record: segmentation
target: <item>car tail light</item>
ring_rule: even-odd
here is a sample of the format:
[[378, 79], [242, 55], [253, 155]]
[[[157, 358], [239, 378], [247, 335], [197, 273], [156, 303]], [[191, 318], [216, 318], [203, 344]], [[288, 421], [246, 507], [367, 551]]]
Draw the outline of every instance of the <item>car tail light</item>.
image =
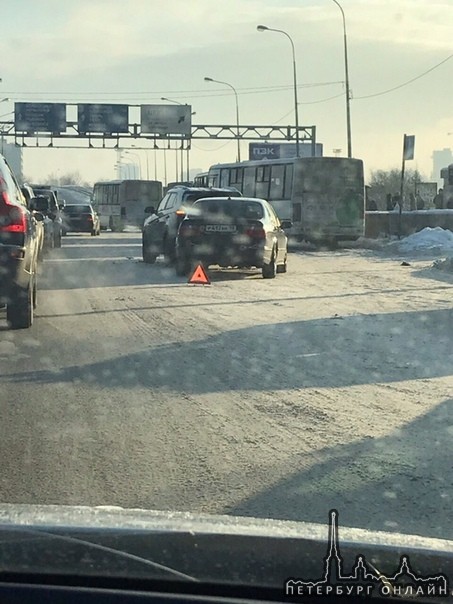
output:
[[263, 225], [256, 225], [249, 227], [245, 232], [246, 235], [252, 239], [257, 240], [262, 240], [266, 238], [266, 233], [262, 226]]
[[176, 211], [176, 215], [179, 217], [184, 217], [186, 216], [186, 212], [183, 210], [180, 209]]
[[185, 224], [183, 223], [180, 228], [178, 234], [182, 237], [193, 237], [199, 235], [201, 231], [199, 226], [197, 225], [191, 224], [189, 223]]
[[11, 202], [7, 187], [4, 179], [0, 175], [0, 232], [21, 233], [25, 233], [27, 228], [26, 215], [26, 209]]

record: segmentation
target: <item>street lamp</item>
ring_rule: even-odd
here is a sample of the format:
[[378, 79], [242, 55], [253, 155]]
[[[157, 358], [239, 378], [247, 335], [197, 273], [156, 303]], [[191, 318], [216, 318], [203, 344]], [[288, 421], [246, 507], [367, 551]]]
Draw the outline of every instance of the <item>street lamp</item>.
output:
[[348, 62], [347, 43], [346, 24], [345, 15], [342, 7], [337, 0], [332, 0], [339, 8], [341, 12], [342, 16], [343, 23], [344, 43], [344, 52], [345, 74], [346, 98], [346, 110], [347, 132], [348, 156], [350, 159], [352, 156], [351, 125], [350, 114], [350, 92], [349, 81]]
[[297, 86], [297, 77], [296, 62], [295, 49], [293, 41], [290, 35], [286, 32], [282, 30], [270, 28], [266, 26], [262, 25], [258, 25], [257, 28], [258, 32], [271, 31], [284, 34], [289, 40], [291, 44], [292, 49], [293, 67], [293, 81], [294, 93], [295, 115], [296, 139], [296, 156], [300, 158], [299, 147], [299, 120], [298, 109]]
[[[189, 181], [190, 170], [189, 169], [189, 158], [190, 148], [188, 145], [187, 150], [187, 171], [186, 175], [187, 177], [187, 181]], [[181, 140], [181, 181], [183, 181], [183, 140]], [[187, 105], [175, 100], [165, 97], [161, 97], [161, 100], [177, 104], [182, 106]], [[191, 112], [191, 116], [196, 115], [196, 112]]]
[[241, 161], [240, 154], [240, 129], [239, 114], [239, 110], [238, 97], [236, 89], [230, 84], [226, 82], [216, 80], [209, 77], [205, 77], [204, 80], [208, 82], [212, 82], [221, 84], [230, 87], [233, 91], [235, 95], [236, 103], [236, 111], [237, 133], [237, 161], [239, 162]]
[[132, 155], [136, 157], [138, 161], [139, 175], [140, 180], [141, 178], [142, 171], [141, 166], [141, 162], [139, 154], [137, 153], [132, 152], [128, 150], [125, 150], [124, 153], [130, 155]]

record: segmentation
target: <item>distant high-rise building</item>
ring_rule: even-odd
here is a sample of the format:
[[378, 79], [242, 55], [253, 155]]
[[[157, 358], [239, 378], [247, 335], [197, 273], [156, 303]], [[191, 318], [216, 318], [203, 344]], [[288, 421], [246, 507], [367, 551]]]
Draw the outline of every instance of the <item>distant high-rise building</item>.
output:
[[444, 168], [453, 163], [453, 154], [451, 148], [445, 148], [441, 150], [434, 150], [432, 156], [433, 164], [432, 181], [436, 181], [438, 184], [438, 186], [442, 186], [443, 181], [440, 176], [441, 169]]
[[22, 183], [23, 177], [23, 167], [22, 152], [22, 148], [15, 145], [11, 143], [6, 143], [2, 138], [1, 146], [1, 150], [2, 154], [6, 159], [11, 168], [19, 183]]

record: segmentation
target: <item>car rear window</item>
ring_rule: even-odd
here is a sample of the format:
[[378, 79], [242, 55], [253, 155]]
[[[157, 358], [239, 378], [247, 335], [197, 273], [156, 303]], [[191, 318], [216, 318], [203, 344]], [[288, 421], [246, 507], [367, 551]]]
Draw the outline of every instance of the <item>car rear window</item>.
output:
[[64, 207], [64, 212], [67, 213], [73, 214], [84, 213], [91, 213], [92, 210], [90, 205], [68, 205]]
[[199, 199], [209, 197], [222, 197], [231, 196], [236, 197], [240, 196], [240, 192], [226, 191], [199, 191], [197, 192], [188, 192], [184, 193], [183, 197], [183, 201], [184, 205], [191, 205]]
[[208, 199], [204, 199], [194, 204], [194, 214], [203, 216], [208, 214], [211, 218], [213, 215], [226, 216], [236, 218], [254, 219], [258, 220], [264, 218], [264, 211], [263, 207], [260, 203], [253, 201], [219, 200], [213, 198]]

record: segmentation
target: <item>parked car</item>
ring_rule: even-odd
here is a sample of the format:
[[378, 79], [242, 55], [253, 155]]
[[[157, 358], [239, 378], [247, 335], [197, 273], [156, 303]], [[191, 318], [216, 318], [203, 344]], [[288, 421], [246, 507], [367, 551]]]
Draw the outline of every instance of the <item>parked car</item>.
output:
[[277, 273], [285, 273], [287, 269], [287, 239], [284, 230], [292, 227], [289, 221], [280, 221], [270, 203], [262, 199], [221, 197], [216, 199], [210, 198], [198, 199], [188, 211], [179, 228], [176, 243], [176, 270], [179, 275], [186, 275], [196, 264], [201, 263], [207, 268], [211, 265], [218, 265], [222, 267], [256, 267], [261, 269], [264, 278], [274, 278]]
[[48, 216], [48, 205], [49, 203], [47, 197], [42, 198], [43, 200], [47, 200], [46, 209], [44, 212], [37, 206], [38, 203], [33, 190], [29, 185], [25, 184], [21, 186], [21, 190], [25, 198], [28, 207], [37, 219], [37, 228], [39, 244], [39, 259], [42, 259], [44, 255], [48, 253], [49, 250], [53, 248], [54, 230], [53, 221]]
[[171, 262], [175, 261], [175, 243], [179, 227], [187, 209], [198, 199], [203, 197], [242, 196], [238, 190], [227, 188], [209, 188], [178, 186], [169, 190], [160, 202], [158, 208], [150, 207], [145, 208], [145, 213], [150, 214], [144, 223], [142, 234], [142, 253], [144, 262], [152, 264], [156, 261], [157, 256], [164, 254], [167, 260]]
[[49, 201], [49, 210], [47, 216], [52, 220], [53, 226], [53, 248], [60, 248], [62, 241], [62, 223], [61, 208], [64, 204], [59, 205], [56, 192], [52, 188], [50, 185], [32, 185], [31, 186], [34, 192], [37, 197], [44, 196], [48, 197]]
[[65, 235], [69, 232], [89, 232], [93, 236], [100, 235], [101, 230], [100, 217], [90, 204], [66, 204], [62, 211], [63, 219], [63, 235]]
[[0, 305], [6, 305], [6, 317], [12, 329], [29, 328], [33, 322], [33, 316], [37, 301], [37, 272], [39, 248], [39, 237], [36, 224], [40, 221], [40, 214], [35, 215], [28, 207], [23, 194], [15, 178], [4, 157], [0, 155]]

